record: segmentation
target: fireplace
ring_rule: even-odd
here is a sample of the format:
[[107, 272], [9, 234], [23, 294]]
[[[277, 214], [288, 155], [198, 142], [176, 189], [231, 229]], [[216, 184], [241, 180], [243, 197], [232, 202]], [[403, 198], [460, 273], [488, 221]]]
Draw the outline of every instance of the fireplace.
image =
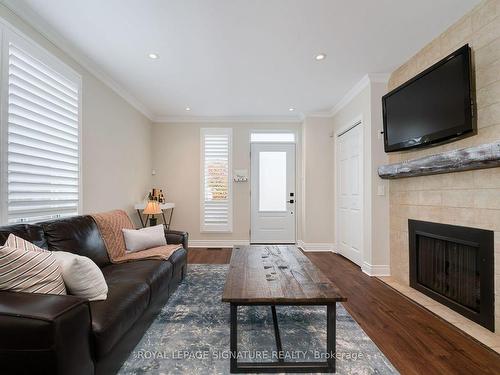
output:
[[494, 235], [493, 231], [450, 225], [413, 220], [409, 220], [410, 268], [410, 286], [454, 310], [466, 317], [494, 332]]

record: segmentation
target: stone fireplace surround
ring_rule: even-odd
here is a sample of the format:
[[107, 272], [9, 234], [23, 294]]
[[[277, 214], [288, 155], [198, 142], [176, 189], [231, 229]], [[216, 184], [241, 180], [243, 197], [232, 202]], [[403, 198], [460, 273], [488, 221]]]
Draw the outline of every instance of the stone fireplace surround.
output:
[[[487, 169], [399, 179], [390, 181], [390, 229], [391, 277], [381, 277], [382, 280], [406, 296], [488, 346], [500, 353], [500, 172], [500, 168]], [[412, 219], [464, 226], [494, 231], [495, 322], [496, 333], [491, 332], [414, 289], [409, 286], [409, 254], [408, 219]], [[411, 78], [461, 46], [467, 43], [471, 46], [476, 90], [478, 134], [458, 141], [434, 147], [389, 154], [389, 163], [396, 163], [446, 151], [494, 142], [500, 138], [500, 0], [484, 0], [392, 73], [389, 82], [389, 91]]]

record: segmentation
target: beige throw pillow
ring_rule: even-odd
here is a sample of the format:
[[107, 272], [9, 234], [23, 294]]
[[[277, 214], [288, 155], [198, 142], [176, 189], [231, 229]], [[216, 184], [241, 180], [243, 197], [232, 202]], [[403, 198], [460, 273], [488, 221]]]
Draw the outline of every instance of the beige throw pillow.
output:
[[90, 301], [103, 300], [107, 298], [108, 287], [101, 270], [90, 258], [62, 251], [51, 252], [58, 261], [61, 268], [62, 274], [66, 287], [70, 294], [89, 299]]

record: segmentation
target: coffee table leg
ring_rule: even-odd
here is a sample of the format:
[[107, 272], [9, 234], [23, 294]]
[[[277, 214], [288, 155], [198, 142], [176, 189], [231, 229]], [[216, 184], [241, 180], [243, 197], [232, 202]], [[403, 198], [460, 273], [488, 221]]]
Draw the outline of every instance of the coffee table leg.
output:
[[280, 356], [283, 351], [282, 346], [279, 329], [277, 315], [276, 311], [276, 307], [273, 305], [271, 306], [273, 322], [275, 337], [276, 344], [279, 357], [278, 356], [278, 361], [280, 362], [284, 362], [284, 359]]
[[336, 304], [327, 304], [327, 353], [328, 357], [327, 361], [329, 370], [331, 372], [335, 372], [336, 368], [335, 358], [336, 346]]
[[[237, 311], [238, 305], [235, 303], [230, 303], [230, 350], [231, 354], [230, 361], [230, 373], [255, 373], [308, 372], [334, 373], [336, 369], [335, 353], [336, 349], [336, 303], [327, 304], [327, 355], [327, 362], [286, 362], [282, 360], [275, 362], [242, 362], [238, 363], [237, 354]], [[272, 306], [273, 324], [275, 328], [275, 336], [278, 350], [282, 349], [275, 306]]]
[[237, 305], [232, 303], [230, 305], [230, 350], [231, 354], [230, 361], [230, 372], [232, 373], [236, 372], [237, 368], [237, 310]]

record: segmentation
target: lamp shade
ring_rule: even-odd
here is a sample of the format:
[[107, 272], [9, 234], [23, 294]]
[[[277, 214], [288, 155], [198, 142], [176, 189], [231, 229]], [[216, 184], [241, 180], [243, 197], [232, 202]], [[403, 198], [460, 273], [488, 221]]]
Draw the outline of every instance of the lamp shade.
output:
[[143, 214], [147, 215], [151, 215], [160, 214], [162, 213], [159, 203], [156, 201], [149, 201], [147, 205], [143, 211]]

